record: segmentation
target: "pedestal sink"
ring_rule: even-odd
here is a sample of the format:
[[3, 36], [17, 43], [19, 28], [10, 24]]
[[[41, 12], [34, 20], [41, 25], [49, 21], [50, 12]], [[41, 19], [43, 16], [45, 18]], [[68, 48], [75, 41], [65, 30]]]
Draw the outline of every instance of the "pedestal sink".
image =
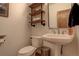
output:
[[74, 36], [73, 35], [63, 34], [46, 34], [42, 36], [43, 39], [55, 44], [62, 45], [64, 45], [71, 42], [72, 41]]
[[74, 37], [74, 35], [62, 34], [46, 34], [42, 36], [43, 40], [45, 40], [53, 44], [55, 44], [59, 47], [60, 45], [61, 48], [57, 48], [57, 50], [60, 50], [60, 56], [62, 51], [62, 47], [62, 46], [67, 44], [71, 42], [72, 42], [72, 41]]

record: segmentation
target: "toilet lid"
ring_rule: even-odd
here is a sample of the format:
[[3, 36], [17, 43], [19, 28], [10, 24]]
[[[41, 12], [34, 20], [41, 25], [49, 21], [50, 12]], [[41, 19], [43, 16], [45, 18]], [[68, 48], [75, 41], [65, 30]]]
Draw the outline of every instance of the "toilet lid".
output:
[[27, 46], [19, 50], [19, 52], [20, 54], [31, 53], [36, 50], [36, 48], [32, 46]]

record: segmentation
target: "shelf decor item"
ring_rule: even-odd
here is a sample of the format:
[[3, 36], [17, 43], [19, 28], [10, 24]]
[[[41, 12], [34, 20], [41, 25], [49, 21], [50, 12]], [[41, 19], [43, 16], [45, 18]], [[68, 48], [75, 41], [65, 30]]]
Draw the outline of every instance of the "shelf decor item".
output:
[[4, 17], [8, 17], [9, 11], [9, 3], [0, 3], [0, 16]]
[[35, 26], [35, 24], [40, 23], [43, 25], [45, 25], [45, 20], [43, 20], [43, 15], [45, 14], [45, 10], [44, 12], [43, 7], [44, 3], [33, 3], [29, 6], [31, 9], [31, 14], [30, 12], [31, 19], [31, 23], [30, 21], [31, 25], [31, 26]]

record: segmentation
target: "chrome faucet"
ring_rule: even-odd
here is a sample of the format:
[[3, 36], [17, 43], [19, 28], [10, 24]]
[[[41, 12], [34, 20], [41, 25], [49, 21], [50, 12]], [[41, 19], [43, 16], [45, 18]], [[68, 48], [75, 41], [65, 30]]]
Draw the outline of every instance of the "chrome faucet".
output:
[[61, 33], [64, 34], [66, 33], [66, 30], [65, 30]]

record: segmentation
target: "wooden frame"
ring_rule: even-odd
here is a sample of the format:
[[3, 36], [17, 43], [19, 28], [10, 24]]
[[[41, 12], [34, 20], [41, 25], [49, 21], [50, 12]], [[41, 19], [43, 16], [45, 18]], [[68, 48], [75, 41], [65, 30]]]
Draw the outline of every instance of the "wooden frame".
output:
[[0, 3], [0, 16], [4, 17], [8, 17], [9, 13], [9, 3]]

